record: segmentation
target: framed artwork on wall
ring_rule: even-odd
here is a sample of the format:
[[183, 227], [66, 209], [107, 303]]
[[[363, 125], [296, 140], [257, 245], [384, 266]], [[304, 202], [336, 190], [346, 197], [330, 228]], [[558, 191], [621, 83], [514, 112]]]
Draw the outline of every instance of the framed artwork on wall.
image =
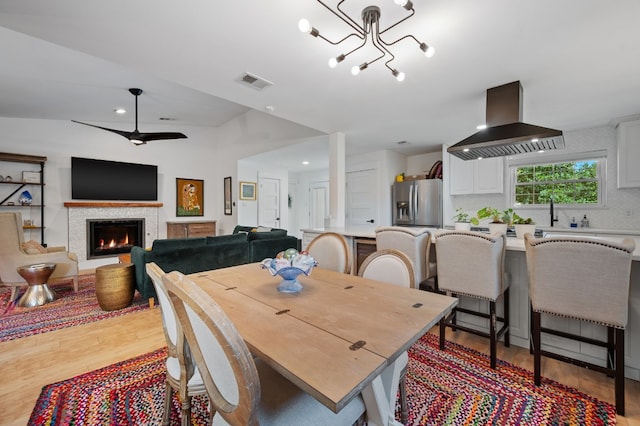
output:
[[204, 180], [193, 179], [176, 178], [176, 217], [193, 216], [204, 216]]
[[241, 200], [256, 200], [256, 182], [240, 182], [240, 190], [239, 192]]
[[232, 177], [224, 177], [224, 215], [232, 215]]

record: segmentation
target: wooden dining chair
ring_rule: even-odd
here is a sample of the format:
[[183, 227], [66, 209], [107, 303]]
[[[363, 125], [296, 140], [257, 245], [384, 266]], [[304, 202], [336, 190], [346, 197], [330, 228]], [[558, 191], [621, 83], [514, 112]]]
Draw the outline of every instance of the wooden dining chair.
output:
[[307, 250], [312, 257], [318, 262], [318, 267], [344, 273], [350, 273], [351, 269], [351, 252], [345, 238], [340, 234], [332, 232], [324, 232], [313, 239], [308, 245]]
[[[471, 298], [488, 302], [488, 313], [480, 308], [474, 309], [457, 305], [452, 312], [440, 321], [440, 349], [445, 350], [445, 332], [447, 326], [455, 330], [460, 330], [485, 337], [490, 338], [490, 364], [492, 369], [496, 369], [497, 351], [497, 342], [503, 335], [505, 348], [510, 346], [509, 331], [509, 279], [505, 275], [504, 263], [505, 259], [506, 239], [504, 234], [489, 234], [467, 231], [437, 231], [435, 236], [437, 256], [438, 280], [439, 289], [448, 295], [463, 298]], [[468, 314], [488, 320], [489, 332], [459, 324], [458, 313]], [[501, 298], [503, 305], [503, 316], [497, 316], [496, 302]], [[502, 322], [502, 327], [498, 329], [498, 322]]]
[[353, 425], [366, 411], [361, 395], [356, 396], [336, 414], [310, 395], [304, 392], [258, 358], [254, 359], [233, 323], [212, 298], [189, 278], [178, 272], [172, 272], [162, 277], [193, 355], [195, 362], [201, 373], [210, 400], [213, 425]]
[[[359, 271], [358, 275], [365, 278], [381, 281], [391, 284], [409, 288], [415, 288], [415, 274], [412, 260], [404, 253], [398, 250], [392, 249], [383, 249], [375, 252], [368, 256], [364, 261]], [[408, 354], [406, 352], [398, 358], [399, 362], [405, 362], [400, 374], [399, 386], [400, 396], [401, 418], [402, 423], [406, 425], [408, 418], [408, 410], [406, 390], [406, 378], [408, 363]], [[391, 402], [391, 406], [395, 406], [395, 394], [390, 394]]]
[[380, 226], [375, 229], [377, 250], [388, 249], [396, 249], [407, 255], [411, 260], [413, 264], [415, 275], [414, 283], [411, 288], [415, 288], [429, 280], [435, 280], [437, 275], [435, 261], [429, 260], [432, 256], [431, 249], [431, 232], [425, 228], [420, 228], [397, 226]]
[[161, 309], [163, 329], [166, 341], [168, 353], [166, 364], [166, 384], [163, 417], [163, 425], [169, 425], [173, 391], [178, 392], [181, 403], [181, 426], [191, 425], [191, 396], [207, 393], [199, 371], [192, 361], [188, 345], [185, 340], [182, 330], [177, 320], [176, 314], [165, 287], [162, 278], [166, 273], [156, 264], [152, 262], [146, 264], [146, 270], [151, 279], [156, 291], [157, 299]]
[[[625, 415], [624, 385], [625, 377], [624, 334], [628, 320], [629, 296], [632, 255], [636, 245], [632, 239], [626, 239], [620, 244], [600, 239], [579, 237], [556, 237], [536, 239], [530, 234], [525, 234], [525, 245], [529, 282], [529, 294], [531, 305], [531, 330], [534, 359], [534, 381], [537, 386], [541, 384], [541, 355], [605, 373], [615, 377], [615, 397], [617, 414]], [[605, 367], [552, 352], [549, 347], [542, 348], [541, 333], [554, 335], [606, 348], [607, 352]], [[552, 315], [594, 323], [606, 327], [608, 340], [596, 339], [541, 326], [541, 315]]]

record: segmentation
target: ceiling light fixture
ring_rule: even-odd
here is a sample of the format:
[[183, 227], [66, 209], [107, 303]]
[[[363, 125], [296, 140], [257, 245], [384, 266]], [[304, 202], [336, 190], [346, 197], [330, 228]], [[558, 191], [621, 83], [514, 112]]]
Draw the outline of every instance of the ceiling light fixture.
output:
[[324, 37], [316, 28], [312, 27], [307, 19], [301, 19], [298, 24], [299, 30], [320, 38], [333, 45], [337, 45], [354, 36], [362, 40], [361, 44], [350, 51], [333, 58], [329, 59], [329, 67], [334, 68], [348, 56], [365, 46], [370, 41], [375, 48], [380, 51], [381, 55], [370, 61], [351, 67], [351, 73], [355, 76], [365, 69], [371, 64], [389, 55], [390, 59], [385, 62], [385, 66], [389, 69], [394, 77], [399, 81], [403, 81], [406, 75], [389, 65], [395, 58], [389, 47], [407, 38], [413, 39], [428, 59], [435, 54], [435, 49], [410, 34], [405, 35], [394, 41], [390, 42], [384, 41], [381, 36], [387, 31], [405, 21], [414, 15], [413, 3], [409, 0], [394, 0], [396, 4], [407, 10], [410, 14], [381, 31], [379, 27], [381, 14], [379, 6], [369, 6], [364, 8], [361, 13], [362, 25], [359, 24], [339, 7], [347, 0], [340, 0], [334, 9], [320, 0], [316, 0], [341, 20], [356, 31], [335, 42]]

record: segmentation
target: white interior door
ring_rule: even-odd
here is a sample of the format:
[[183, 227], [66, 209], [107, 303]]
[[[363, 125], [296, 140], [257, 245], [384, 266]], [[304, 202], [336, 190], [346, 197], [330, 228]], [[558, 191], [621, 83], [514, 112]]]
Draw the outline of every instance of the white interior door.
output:
[[271, 178], [259, 178], [258, 199], [258, 225], [273, 228], [280, 228], [280, 180]]
[[319, 182], [317, 183], [312, 183], [309, 190], [310, 194], [309, 209], [309, 224], [310, 228], [323, 228], [327, 217], [328, 205], [328, 182]]
[[346, 205], [347, 213], [346, 222], [347, 226], [361, 226], [366, 225], [371, 226], [377, 224], [379, 216], [379, 209], [377, 183], [377, 173], [375, 169], [369, 169], [360, 171], [346, 173]]

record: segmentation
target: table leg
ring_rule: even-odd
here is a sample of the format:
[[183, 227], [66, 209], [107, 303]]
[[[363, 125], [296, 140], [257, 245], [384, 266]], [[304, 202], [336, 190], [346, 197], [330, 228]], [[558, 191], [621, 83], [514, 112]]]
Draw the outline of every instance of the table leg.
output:
[[362, 394], [365, 404], [367, 412], [368, 424], [374, 426], [402, 426], [402, 424], [395, 419], [395, 407], [401, 373], [408, 361], [408, 355], [405, 351], [377, 377], [366, 387], [363, 389]]

